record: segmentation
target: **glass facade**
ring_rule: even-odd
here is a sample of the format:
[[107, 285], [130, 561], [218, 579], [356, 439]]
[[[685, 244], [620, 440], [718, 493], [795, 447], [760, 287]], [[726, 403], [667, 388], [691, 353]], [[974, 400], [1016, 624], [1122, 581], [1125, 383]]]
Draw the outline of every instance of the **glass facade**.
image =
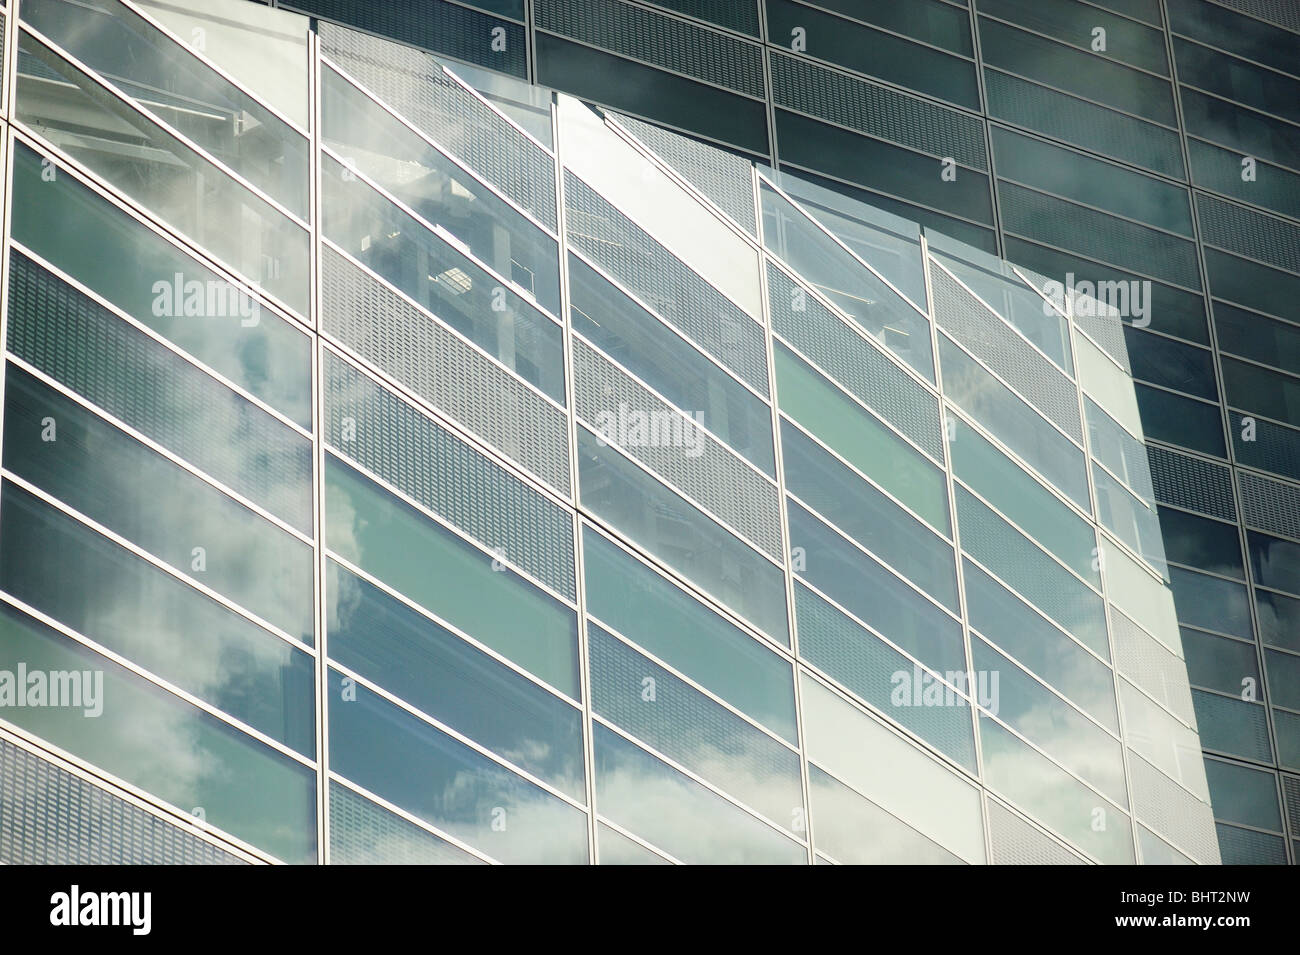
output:
[[[75, 859], [47, 805], [21, 795], [53, 778], [97, 792], [93, 822], [144, 812], [172, 841], [123, 838], [118, 860], [440, 863], [1193, 863], [1298, 861], [1300, 827], [1300, 316], [1300, 179], [1300, 23], [1277, 23], [1248, 0], [799, 2], [795, 0], [394, 0], [4, 0], [3, 428], [0, 440], [0, 763], [27, 837], [0, 831], [2, 861]], [[17, 673], [50, 675], [44, 703], [11, 680]], [[89, 680], [78, 706], [64, 705], [72, 675]]]

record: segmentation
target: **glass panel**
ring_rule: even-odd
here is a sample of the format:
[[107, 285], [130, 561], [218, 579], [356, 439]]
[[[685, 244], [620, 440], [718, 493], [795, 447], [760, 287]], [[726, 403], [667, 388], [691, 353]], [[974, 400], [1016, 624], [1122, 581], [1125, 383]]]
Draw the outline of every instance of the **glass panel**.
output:
[[1227, 403], [1235, 407], [1258, 413], [1295, 426], [1300, 426], [1300, 379], [1223, 356], [1221, 362]]
[[1177, 781], [1203, 801], [1209, 801], [1200, 742], [1196, 730], [1189, 728], [1138, 690], [1124, 678], [1118, 681], [1122, 712], [1125, 723], [1126, 743], [1172, 779]]
[[1248, 639], [1253, 639], [1246, 589], [1239, 584], [1176, 567], [1170, 567], [1170, 579], [1180, 622]]
[[554, 148], [551, 108], [552, 92], [531, 84], [512, 76], [458, 62], [438, 60], [442, 65], [467, 83], [539, 141], [549, 148]]
[[[5, 368], [4, 466], [101, 524], [308, 644], [314, 642], [312, 546], [299, 540], [57, 392], [11, 363]], [[56, 440], [47, 440], [49, 419], [53, 419]]]
[[980, 12], [1017, 24], [1082, 49], [1091, 50], [1096, 28], [1104, 29], [1105, 56], [1142, 69], [1167, 75], [1168, 68], [1163, 35], [1161, 31], [1071, 0], [983, 0], [979, 5]]
[[810, 789], [816, 846], [844, 864], [902, 864], [907, 865], [962, 864], [962, 860], [857, 793], [815, 765], [809, 765]]
[[322, 221], [327, 237], [506, 366], [562, 404], [565, 400], [561, 326], [471, 261], [456, 245], [452, 233], [434, 234], [328, 155], [322, 157]]
[[578, 428], [580, 495], [584, 504], [677, 571], [698, 584], [703, 591], [721, 601], [780, 642], [789, 644], [783, 571], [707, 515], [609, 447], [605, 447], [587, 428]]
[[797, 832], [802, 826], [803, 799], [798, 755], [593, 623], [588, 623], [593, 711], [786, 829]]
[[[1258, 311], [1284, 317], [1295, 316], [1294, 304], [1300, 287], [1300, 276], [1212, 248], [1206, 248], [1205, 255], [1210, 284], [1214, 295]], [[1300, 136], [1300, 129], [1293, 128]]]
[[877, 339], [928, 379], [934, 379], [928, 320], [900, 297], [819, 228], [804, 214], [764, 183], [761, 187], [764, 239], [767, 248], [781, 257]]
[[1268, 674], [1271, 703], [1293, 709], [1300, 709], [1300, 656], [1293, 655], [1273, 650], [1266, 650], [1264, 654], [1266, 670]]
[[329, 675], [330, 769], [504, 863], [537, 864], [585, 864], [588, 860], [586, 814], [363, 687], [331, 670]]
[[1084, 651], [1082, 647], [969, 560], [962, 559], [969, 619], [972, 627], [1087, 711], [1115, 733], [1119, 732], [1112, 672], [1102, 661]]
[[310, 656], [22, 490], [7, 482], [0, 497], [0, 588], [25, 603], [310, 758], [315, 754], [314, 663]]
[[796, 740], [793, 678], [792, 667], [774, 652], [714, 612], [587, 526], [583, 530], [584, 567], [589, 612], [723, 699], [791, 741]]
[[1255, 598], [1261, 637], [1263, 642], [1300, 652], [1300, 599], [1255, 589]]
[[1212, 3], [1195, 0], [1170, 0], [1167, 4], [1171, 28], [1177, 32], [1279, 70], [1295, 73], [1300, 62], [1300, 37], [1293, 33], [1278, 29], [1265, 21], [1241, 15]]
[[577, 621], [575, 612], [505, 566], [494, 571], [492, 554], [481, 551], [370, 481], [332, 455], [327, 455], [325, 472], [326, 514], [326, 541], [329, 548], [368, 573], [576, 699], [579, 695], [577, 665]]
[[600, 724], [593, 725], [595, 756], [596, 798], [604, 815], [689, 864], [803, 864], [806, 860], [806, 849]]
[[1300, 122], [1300, 81], [1240, 60], [1204, 46], [1175, 37], [1173, 41], [1175, 60], [1181, 80], [1214, 95], [1244, 104], [1293, 122]]
[[559, 315], [558, 246], [555, 240], [330, 68], [322, 68], [322, 136], [327, 145], [436, 228], [443, 227], [480, 260], [533, 296], [545, 308]]
[[1261, 685], [1256, 647], [1251, 644], [1182, 627], [1180, 632], [1185, 652], [1189, 683], [1193, 685], [1214, 689], [1229, 694], [1239, 695], [1252, 685], [1257, 688]]
[[1215, 379], [1212, 354], [1209, 350], [1163, 338], [1126, 325], [1124, 331], [1132, 377], [1210, 400], [1218, 400], [1218, 389]]
[[1219, 347], [1225, 351], [1288, 371], [1300, 374], [1300, 327], [1244, 311], [1215, 301], [1213, 308]]
[[45, 180], [41, 156], [18, 142], [14, 154], [13, 237], [79, 282], [304, 427], [311, 428], [310, 346], [308, 337], [250, 296], [248, 290], [228, 282], [67, 174]]
[[1169, 560], [1226, 576], [1245, 579], [1238, 529], [1235, 525], [1218, 521], [1166, 507], [1158, 507], [1159, 519], [1165, 550]]
[[1105, 466], [1110, 473], [1125, 483], [1128, 489], [1150, 506], [1155, 504], [1153, 487], [1151, 482], [1150, 465], [1145, 445], [1120, 425], [1085, 395], [1084, 399], [1091, 452], [1096, 461]]
[[1163, 576], [1167, 575], [1166, 557], [1161, 532], [1161, 525], [1155, 511], [1128, 491], [1125, 487], [1094, 463], [1092, 468], [1097, 498], [1097, 513], [1102, 525], [1111, 531]]
[[11, 607], [0, 602], [0, 668], [15, 673], [20, 665], [32, 673], [91, 675], [104, 709], [100, 718], [87, 719], [82, 708], [63, 706], [6, 707], [6, 718], [22, 728], [185, 811], [201, 807], [207, 822], [292, 863], [316, 863], [316, 777], [315, 772]]
[[953, 548], [921, 522], [841, 463], [789, 422], [782, 420], [781, 433], [787, 490], [950, 609], [958, 613], [958, 605]]
[[21, 34], [16, 116], [182, 233], [256, 283], [260, 283], [303, 316], [308, 313], [309, 237], [304, 229], [158, 125], [144, 117], [32, 37]]
[[598, 856], [601, 865], [670, 865], [671, 863], [603, 823], [597, 823], [597, 834]]
[[468, 865], [485, 864], [478, 858], [369, 800], [332, 779], [329, 784], [330, 815], [329, 820], [330, 862], [334, 865], [391, 865], [398, 864], [447, 865]]
[[580, 711], [537, 686], [442, 626], [415, 611], [335, 562], [329, 561], [327, 583], [330, 657], [438, 720], [580, 801], [585, 801]]
[[1289, 713], [1275, 709], [1272, 711], [1277, 742], [1279, 765], [1294, 770], [1300, 767], [1300, 715]]
[[965, 861], [976, 864], [985, 862], [984, 836], [980, 795], [976, 788], [947, 767], [805, 674], [801, 684], [807, 756], [874, 803]]
[[574, 329], [580, 333], [684, 411], [697, 415], [697, 421], [770, 475], [775, 475], [770, 410], [767, 405], [703, 356], [684, 339], [630, 299], [575, 255], [569, 254], [571, 315]]
[[950, 533], [947, 493], [942, 472], [923, 455], [857, 405], [792, 351], [777, 342], [774, 347], [780, 409], [796, 419], [815, 436], [905, 504], [941, 533]]
[[[949, 689], [910, 659], [861, 626], [798, 581], [795, 586], [800, 655], [836, 681], [970, 771], [976, 771], [973, 730], [969, 707], [964, 697]], [[940, 674], [954, 687], [967, 685], [964, 672], [952, 671]], [[927, 705], [926, 691], [930, 691], [930, 703], [939, 698], [944, 705]]]
[[[30, 0], [22, 6], [21, 18], [141, 106], [145, 108], [302, 219], [308, 219], [308, 140], [243, 90], [191, 54], [189, 50], [117, 0]], [[305, 55], [291, 74], [281, 77], [281, 85], [307, 90], [307, 65]]]
[[1131, 823], [1126, 815], [991, 719], [981, 715], [980, 730], [986, 780], [988, 784], [1105, 864], [1130, 864], [1134, 862]]
[[942, 335], [938, 338], [944, 393], [1085, 510], [1090, 506], [1083, 452], [1057, 431], [1024, 401], [1014, 394], [948, 338]]
[[1135, 389], [1146, 438], [1162, 441], [1222, 458], [1226, 457], [1222, 418], [1218, 405], [1198, 402], [1135, 382]]
[[965, 669], [960, 624], [839, 535], [793, 500], [789, 500], [790, 539], [797, 571], [815, 587], [855, 615], [865, 623], [939, 673]]
[[981, 689], [980, 698], [986, 709], [1083, 779], [1088, 780], [1122, 807], [1127, 805], [1122, 748], [1118, 741], [1080, 715], [984, 641], [977, 638], [972, 641], [972, 660]]
[[1096, 535], [1092, 527], [1055, 497], [1018, 465], [972, 428], [963, 426], [961, 420], [949, 414], [949, 446], [955, 475], [1013, 520], [1035, 540], [1086, 579], [1101, 587], [1100, 575], [1095, 566]]
[[906, 4], [899, 4], [890, 0], [821, 0], [820, 6], [955, 52], [968, 56], [972, 55], [969, 19], [966, 12], [936, 0], [913, 0]]

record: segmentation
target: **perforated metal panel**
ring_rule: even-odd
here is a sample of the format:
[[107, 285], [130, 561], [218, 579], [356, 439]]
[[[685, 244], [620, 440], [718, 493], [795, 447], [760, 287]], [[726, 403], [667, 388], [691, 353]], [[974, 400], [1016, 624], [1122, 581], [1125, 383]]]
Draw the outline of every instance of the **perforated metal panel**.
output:
[[1201, 864], [1218, 864], [1220, 860], [1217, 841], [1214, 836], [1213, 817], [1211, 807], [1197, 798], [1129, 748], [1130, 781], [1136, 818]]
[[1300, 32], [1300, 9], [1290, 0], [1216, 0], [1221, 4], [1270, 22], [1296, 32]]
[[759, 20], [756, 0], [648, 0], [655, 5], [672, 10], [755, 36], [759, 35]]
[[123, 799], [6, 740], [0, 739], [0, 863], [10, 865], [149, 865], [244, 864], [244, 860]]
[[984, 73], [990, 115], [1043, 133], [1049, 136], [1156, 171], [1180, 178], [1185, 177], [1177, 133], [1095, 104], [1045, 88], [1030, 81], [985, 67]]
[[1300, 832], [1300, 777], [1290, 776], [1283, 773], [1281, 776], [1285, 801], [1285, 811], [1290, 829], [1292, 833]]
[[484, 864], [481, 860], [375, 804], [344, 786], [331, 781], [329, 794], [330, 804], [330, 858], [332, 863], [348, 865], [403, 865]]
[[569, 514], [366, 375], [329, 353], [325, 356], [326, 440], [334, 447], [438, 515], [444, 517], [491, 550], [501, 549], [506, 559], [576, 601], [572, 520]]
[[750, 164], [733, 154], [631, 117], [617, 116], [617, 122], [680, 173], [702, 193], [752, 235], [756, 235], [753, 182]]
[[1273, 751], [1269, 736], [1265, 708], [1262, 704], [1231, 698], [1193, 688], [1192, 693], [1201, 743], [1204, 749], [1235, 755], [1267, 763], [1273, 762]]
[[323, 23], [319, 31], [323, 53], [435, 141], [446, 148], [553, 230], [557, 229], [557, 216], [553, 159], [499, 113], [445, 73], [432, 57], [406, 46]]
[[10, 305], [8, 346], [13, 352], [128, 424], [306, 533], [311, 533], [311, 442], [16, 251], [10, 259]]
[[771, 51], [773, 103], [939, 157], [952, 157], [962, 164], [984, 171], [989, 167], [982, 121], [966, 113], [926, 101], [869, 81], [855, 78], [778, 51]]
[[328, 246], [322, 252], [322, 316], [324, 330], [353, 351], [567, 496], [570, 478], [565, 415], [510, 373], [464, 342], [459, 337]]
[[[779, 502], [776, 487], [725, 446], [702, 432], [697, 432], [679, 447], [664, 439], [635, 446], [614, 442], [686, 496], [724, 520], [778, 560], [782, 559]], [[574, 340], [574, 389], [576, 412], [598, 432], [603, 413], [618, 416], [621, 406], [645, 416], [647, 421], [676, 421], [678, 427], [693, 428], [693, 424], [667, 403], [640, 386], [595, 349], [580, 340]], [[704, 442], [699, 455], [687, 456], [686, 442]]]
[[1275, 217], [1198, 192], [1196, 199], [1202, 239], [1205, 243], [1257, 259], [1293, 273], [1300, 272], [1300, 227]]
[[[815, 299], [807, 287], [795, 282], [785, 272], [769, 263], [767, 267], [771, 316], [774, 329], [833, 376], [836, 381], [893, 424], [939, 461], [943, 456], [943, 439], [937, 398], [907, 374], [873, 344], [852, 330], [846, 323]], [[796, 297], [804, 308], [795, 312]]]
[[1270, 835], [1220, 823], [1215, 825], [1224, 865], [1286, 864], [1285, 842], [1280, 836]]
[[1163, 704], [1189, 727], [1195, 726], [1195, 717], [1185, 664], [1158, 641], [1112, 605], [1111, 610], [1111, 629], [1114, 640], [1116, 666], [1120, 672], [1131, 679], [1155, 699]]
[[761, 51], [757, 45], [677, 18], [660, 14], [616, 0], [534, 0], [534, 14], [536, 27], [762, 99], [766, 96]]
[[1256, 419], [1255, 440], [1249, 442], [1241, 440], [1243, 416], [1236, 411], [1230, 412], [1232, 443], [1239, 463], [1266, 470], [1295, 479], [1300, 480], [1300, 432], [1275, 423]]
[[1232, 521], [1237, 519], [1230, 474], [1227, 467], [1164, 448], [1148, 446], [1147, 451], [1155, 498], [1159, 502], [1201, 512]]
[[928, 742], [962, 765], [975, 769], [975, 759], [971, 712], [968, 706], [919, 706], [901, 707], [892, 705], [893, 675], [900, 671], [910, 674], [914, 665], [909, 659], [854, 622], [807, 588], [796, 582], [795, 593], [800, 655], [876, 708], [888, 718], [898, 723]]
[[997, 801], [989, 798], [988, 803], [989, 829], [992, 853], [991, 862], [998, 865], [1082, 865], [1087, 863], [1055, 839]]
[[765, 345], [762, 326], [571, 172], [565, 170], [568, 239], [643, 301], [649, 308], [685, 334], [766, 397], [768, 393]]
[[1076, 386], [1047, 359], [1016, 334], [1004, 320], [984, 306], [945, 271], [931, 260], [929, 265], [936, 321], [963, 345], [1015, 388], [1036, 407], [1080, 443], [1083, 439]]
[[[283, 8], [309, 14], [375, 33], [407, 44], [442, 53], [522, 78], [527, 75], [527, 46], [524, 27], [520, 24], [441, 0], [281, 0], [278, 5]], [[493, 30], [504, 30], [504, 46], [493, 47]]]
[[1242, 471], [1238, 471], [1240, 486], [1243, 521], [1260, 529], [1300, 539], [1300, 488]]
[[1190, 241], [1000, 180], [998, 194], [1004, 229], [1022, 236], [1042, 241], [1121, 268], [1140, 266], [1142, 272], [1193, 289], [1200, 289], [1201, 282], [1194, 244]]

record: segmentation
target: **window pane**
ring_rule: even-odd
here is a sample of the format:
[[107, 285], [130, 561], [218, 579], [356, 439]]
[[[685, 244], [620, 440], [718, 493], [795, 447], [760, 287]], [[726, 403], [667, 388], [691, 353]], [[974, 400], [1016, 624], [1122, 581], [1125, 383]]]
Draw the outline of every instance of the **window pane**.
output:
[[584, 566], [589, 612], [739, 709], [791, 741], [796, 739], [792, 667], [774, 652], [714, 612], [587, 526], [583, 530]]
[[1146, 438], [1167, 442], [1222, 458], [1226, 456], [1221, 413], [1217, 405], [1201, 403], [1135, 382], [1135, 389]]
[[907, 865], [962, 864], [962, 860], [814, 765], [809, 765], [810, 790], [817, 848], [826, 852], [843, 864], [902, 864]]
[[338, 671], [330, 670], [330, 769], [504, 863], [535, 864], [585, 864], [588, 858], [586, 814], [354, 682], [344, 683]]
[[1300, 544], [1251, 530], [1247, 532], [1248, 544], [1255, 582], [1262, 586], [1294, 593], [1300, 592]]
[[1246, 589], [1239, 584], [1176, 567], [1170, 567], [1170, 580], [1180, 622], [1253, 640]]
[[429, 715], [577, 799], [584, 802], [580, 710], [550, 694], [441, 625], [415, 611], [334, 561], [328, 563], [329, 627], [329, 656]]
[[1262, 642], [1300, 652], [1300, 599], [1255, 589], [1255, 600], [1258, 616]]
[[1213, 759], [1205, 759], [1205, 767], [1216, 818], [1277, 831], [1282, 829], [1277, 793], [1277, 782], [1275, 774]]
[[429, 864], [464, 865], [485, 864], [478, 858], [369, 800], [332, 779], [329, 784], [330, 815], [329, 820], [330, 862], [341, 865]]
[[1237, 526], [1165, 507], [1158, 507], [1160, 524], [1165, 550], [1169, 560], [1238, 579], [1244, 579], [1244, 570]]
[[322, 133], [325, 143], [435, 227], [443, 227], [497, 273], [529, 292], [545, 308], [559, 315], [558, 248], [555, 240], [330, 68], [322, 68]]
[[1258, 688], [1261, 682], [1255, 644], [1229, 639], [1182, 626], [1180, 633], [1185, 652], [1189, 683], [1239, 696], [1251, 683]]
[[1104, 56], [1145, 70], [1168, 75], [1164, 37], [1161, 31], [1071, 0], [983, 0], [979, 5], [980, 12], [1006, 20], [1084, 50], [1091, 50], [1096, 28], [1104, 29], [1105, 44]]
[[326, 541], [330, 549], [422, 606], [516, 662], [571, 697], [578, 698], [576, 613], [506, 567], [494, 571], [492, 555], [471, 545], [367, 479], [330, 454], [326, 459]]
[[1216, 301], [1213, 306], [1218, 343], [1222, 350], [1294, 373], [1300, 373], [1300, 326], [1294, 325], [1244, 311]]

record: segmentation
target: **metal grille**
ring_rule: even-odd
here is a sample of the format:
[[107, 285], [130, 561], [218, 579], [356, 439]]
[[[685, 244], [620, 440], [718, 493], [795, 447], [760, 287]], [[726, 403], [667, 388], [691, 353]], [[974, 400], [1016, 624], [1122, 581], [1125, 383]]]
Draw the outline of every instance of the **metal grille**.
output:
[[672, 10], [755, 36], [759, 36], [759, 21], [756, 3], [752, 0], [650, 0], [654, 5]]
[[375, 804], [336, 782], [330, 781], [330, 850], [332, 863], [350, 865], [483, 864], [481, 860]]
[[1189, 138], [1187, 142], [1191, 167], [1195, 185], [1291, 216], [1300, 218], [1300, 177], [1282, 168], [1257, 159], [1257, 180], [1244, 183], [1241, 178], [1241, 155], [1220, 147]]
[[1144, 272], [1193, 289], [1199, 289], [1201, 285], [1194, 244], [1190, 241], [1000, 180], [998, 189], [1004, 227], [1011, 232], [1077, 252], [1098, 261], [1113, 263], [1124, 269], [1130, 263], [1141, 263]]
[[[668, 484], [730, 524], [776, 559], [782, 560], [779, 502], [776, 486], [709, 435], [699, 432], [691, 440], [703, 442], [703, 450], [697, 457], [687, 457], [684, 447], [673, 446], [668, 440], [648, 442], [644, 445], [629, 447], [619, 441], [613, 442], [659, 475]], [[621, 405], [645, 415], [648, 421], [673, 420], [690, 429], [695, 425], [681, 413], [635, 382], [595, 349], [580, 340], [574, 340], [574, 391], [577, 414], [592, 426], [600, 425], [602, 411], [617, 416]]]
[[1241, 12], [1249, 14], [1295, 32], [1300, 32], [1300, 9], [1290, 0], [1215, 0], [1220, 4], [1231, 7]]
[[665, 161], [752, 235], [756, 235], [753, 183], [750, 163], [731, 153], [633, 118], [619, 115], [616, 121]]
[[769, 395], [763, 327], [567, 169], [565, 175], [568, 239], [637, 296], [642, 302], [765, 396]]
[[1300, 480], [1300, 432], [1275, 423], [1256, 419], [1256, 432], [1254, 442], [1241, 441], [1243, 416], [1237, 412], [1230, 412], [1233, 447], [1239, 463], [1259, 468]]
[[1120, 672], [1131, 679], [1183, 721], [1189, 727], [1195, 727], [1195, 717], [1185, 663], [1112, 605], [1111, 627], [1114, 638], [1116, 665]]
[[616, 0], [534, 0], [536, 27], [555, 33], [761, 99], [765, 98], [766, 89], [763, 77], [762, 53], [757, 45], [677, 18], [663, 15]]
[[327, 440], [351, 458], [438, 515], [444, 517], [491, 550], [500, 548], [506, 559], [576, 601], [572, 517], [523, 482], [348, 364], [327, 352], [325, 363]]
[[1148, 446], [1147, 451], [1155, 498], [1159, 502], [1201, 512], [1235, 522], [1237, 518], [1230, 475], [1227, 467], [1164, 448]]
[[1077, 391], [1073, 383], [1057, 370], [1055, 366], [1016, 334], [1002, 319], [979, 302], [940, 267], [931, 262], [930, 269], [936, 319], [939, 324], [1077, 441], [1083, 443]]
[[503, 454], [515, 460], [566, 496], [571, 492], [565, 415], [511, 374], [474, 349], [440, 323], [367, 274], [327, 245], [322, 252], [322, 328], [356, 353], [460, 423]]
[[982, 171], [989, 169], [982, 121], [963, 112], [928, 102], [881, 85], [849, 76], [778, 51], [772, 51], [771, 64], [774, 103], [939, 157], [951, 157], [963, 164]]
[[1244, 521], [1260, 529], [1300, 539], [1300, 488], [1241, 471], [1239, 477]]
[[1216, 832], [1223, 856], [1223, 865], [1269, 864], [1286, 864], [1285, 842], [1281, 837], [1252, 831], [1225, 824], [1216, 824]]
[[[943, 439], [937, 398], [903, 371], [873, 344], [852, 330], [846, 323], [815, 299], [809, 290], [769, 263], [767, 269], [773, 328], [824, 369], [863, 402], [897, 427], [937, 460], [943, 459]], [[803, 309], [795, 312], [796, 299]]]
[[16, 251], [11, 255], [9, 348], [20, 357], [60, 381], [95, 404], [306, 533], [312, 533], [311, 498], [312, 459], [310, 441], [26, 258]]
[[1282, 781], [1285, 799], [1285, 809], [1290, 831], [1294, 833], [1300, 832], [1300, 777], [1290, 776], [1282, 773]]
[[1273, 762], [1273, 751], [1268, 732], [1265, 708], [1262, 704], [1230, 698], [1217, 694], [1194, 689], [1192, 694], [1202, 748], [1268, 763]]
[[[281, 0], [280, 7], [338, 22], [421, 48], [447, 54], [463, 60], [523, 78], [527, 75], [526, 37], [524, 27], [520, 24], [439, 0]], [[494, 30], [503, 30], [504, 49], [494, 49]]]
[[998, 865], [1083, 865], [1085, 861], [1056, 840], [995, 800], [988, 799], [988, 808], [990, 840], [992, 852], [991, 863]]
[[1210, 806], [1198, 799], [1129, 748], [1130, 780], [1136, 818], [1201, 864], [1219, 864], [1220, 859], [1217, 841], [1214, 835], [1213, 814]]
[[990, 115], [1043, 133], [1049, 136], [1159, 172], [1182, 178], [1183, 166], [1178, 136], [1174, 132], [1081, 99], [1051, 90], [1021, 78], [986, 68], [984, 74]]
[[796, 583], [795, 593], [800, 655], [891, 719], [934, 746], [962, 765], [973, 768], [975, 759], [970, 710], [968, 706], [896, 706], [892, 704], [893, 675], [901, 671], [910, 675], [914, 665], [912, 661], [851, 620], [806, 587]]
[[1203, 242], [1265, 262], [1294, 273], [1300, 272], [1300, 227], [1277, 218], [1198, 192], [1195, 197]]
[[380, 99], [394, 108], [424, 133], [451, 152], [554, 231], [558, 229], [553, 158], [493, 108], [445, 73], [431, 56], [402, 45], [323, 23], [319, 30], [323, 52]]
[[147, 865], [244, 864], [244, 860], [115, 795], [6, 740], [0, 739], [0, 863], [15, 865]]

